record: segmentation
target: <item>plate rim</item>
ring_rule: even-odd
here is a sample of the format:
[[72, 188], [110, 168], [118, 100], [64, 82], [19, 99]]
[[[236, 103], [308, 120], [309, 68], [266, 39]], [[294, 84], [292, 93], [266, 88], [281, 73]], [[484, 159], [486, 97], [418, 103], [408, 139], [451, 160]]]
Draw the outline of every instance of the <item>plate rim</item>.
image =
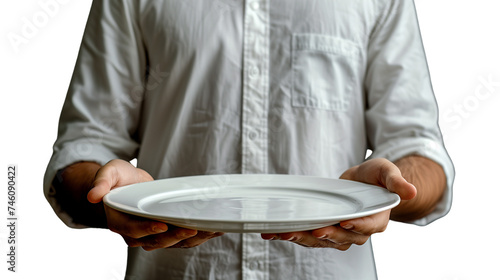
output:
[[[303, 175], [273, 174], [213, 174], [211, 175], [202, 175], [175, 177], [155, 180], [147, 182], [132, 184], [112, 189], [109, 193], [104, 196], [103, 201], [106, 205], [118, 211], [132, 215], [164, 222], [171, 220], [169, 223], [174, 225], [179, 223], [183, 227], [188, 227], [183, 223], [188, 222], [191, 224], [202, 223], [215, 223], [231, 225], [233, 227], [237, 225], [250, 225], [265, 224], [270, 225], [274, 224], [287, 225], [291, 225], [301, 223], [314, 224], [327, 223], [331, 221], [344, 221], [372, 215], [381, 212], [391, 209], [397, 206], [401, 201], [400, 197], [396, 194], [389, 191], [385, 188], [360, 182], [342, 179], [315, 176]], [[383, 206], [367, 210], [360, 209], [358, 212], [340, 215], [315, 218], [306, 218], [287, 220], [251, 219], [229, 220], [214, 218], [181, 217], [162, 215], [158, 215], [144, 211], [138, 207], [140, 205], [131, 206], [119, 202], [113, 201], [113, 197], [127, 190], [134, 188], [138, 185], [148, 184], [152, 184], [156, 185], [168, 181], [167, 183], [174, 183], [179, 180], [183, 181], [187, 180], [208, 179], [215, 176], [224, 176], [244, 178], [245, 177], [254, 177], [258, 180], [267, 177], [266, 182], [271, 182], [277, 177], [290, 179], [297, 178], [308, 181], [319, 180], [325, 180], [331, 182], [342, 182], [349, 185], [356, 186], [367, 189], [373, 189], [380, 188], [382, 194], [387, 195], [388, 199], [383, 203]], [[263, 230], [243, 231], [232, 231], [229, 229], [224, 229], [225, 232], [264, 232]], [[301, 188], [301, 190], [315, 190], [318, 188], [310, 187], [308, 188]], [[336, 194], [334, 191], [329, 191], [322, 189], [320, 190]], [[242, 185], [231, 186], [242, 188]], [[271, 232], [267, 228], [265, 232]]]

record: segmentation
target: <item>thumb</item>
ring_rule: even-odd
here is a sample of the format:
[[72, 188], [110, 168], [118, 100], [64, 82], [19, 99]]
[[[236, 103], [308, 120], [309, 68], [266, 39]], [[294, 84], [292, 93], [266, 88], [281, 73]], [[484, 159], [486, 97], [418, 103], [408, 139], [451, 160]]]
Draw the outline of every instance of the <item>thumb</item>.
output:
[[150, 174], [143, 170], [135, 167], [127, 161], [116, 159], [109, 162], [97, 171], [92, 188], [87, 195], [88, 202], [97, 203], [101, 202], [104, 196], [114, 188], [136, 183], [148, 181], [152, 181], [153, 179]]
[[395, 169], [389, 170], [384, 174], [382, 179], [383, 183], [389, 191], [393, 192], [399, 195], [402, 200], [409, 200], [414, 198], [417, 194], [417, 190], [415, 186], [407, 181], [401, 174], [400, 170], [394, 165]]
[[118, 174], [117, 170], [112, 166], [106, 165], [99, 169], [94, 180], [93, 188], [88, 192], [87, 197], [88, 201], [92, 203], [97, 203], [101, 202], [103, 198], [118, 182]]

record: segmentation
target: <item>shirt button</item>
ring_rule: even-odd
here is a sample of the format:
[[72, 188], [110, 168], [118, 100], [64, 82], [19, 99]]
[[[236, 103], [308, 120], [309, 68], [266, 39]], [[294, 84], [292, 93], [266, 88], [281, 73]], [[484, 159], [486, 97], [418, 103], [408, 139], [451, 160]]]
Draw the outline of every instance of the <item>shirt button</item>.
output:
[[252, 271], [253, 270], [257, 269], [258, 265], [259, 264], [255, 261], [251, 261], [253, 262], [250, 262], [249, 267]]
[[257, 1], [253, 1], [255, 2], [250, 3], [250, 7], [254, 10], [258, 10], [260, 7], [260, 3]]
[[257, 137], [257, 133], [254, 131], [250, 131], [249, 133], [249, 137], [252, 141], [253, 140]]
[[250, 68], [249, 71], [249, 77], [252, 78], [256, 78], [259, 74], [259, 68], [255, 66], [254, 66]]

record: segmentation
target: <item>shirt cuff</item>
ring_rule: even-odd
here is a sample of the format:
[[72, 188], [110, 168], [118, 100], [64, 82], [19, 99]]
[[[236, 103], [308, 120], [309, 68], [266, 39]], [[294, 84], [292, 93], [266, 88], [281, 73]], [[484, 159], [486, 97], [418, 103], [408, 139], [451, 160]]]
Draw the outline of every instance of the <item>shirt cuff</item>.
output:
[[87, 228], [87, 226], [74, 222], [73, 218], [66, 212], [62, 209], [60, 204], [56, 197], [56, 191], [53, 185], [54, 179], [58, 171], [74, 163], [84, 161], [95, 162], [103, 165], [113, 159], [118, 157], [106, 148], [100, 146], [86, 145], [89, 143], [72, 143], [66, 145], [60, 149], [55, 149], [47, 167], [44, 177], [44, 193], [45, 197], [57, 215], [68, 227], [77, 228]]
[[434, 211], [425, 217], [411, 222], [409, 223], [421, 226], [427, 225], [436, 220], [446, 215], [450, 210], [452, 203], [452, 188], [455, 175], [453, 164], [447, 152], [442, 143], [431, 139], [425, 139], [408, 138], [404, 139], [399, 139], [385, 144], [377, 148], [369, 158], [385, 158], [393, 162], [408, 155], [419, 155], [430, 159], [442, 166], [443, 169], [446, 176], [447, 186], [442, 198], [438, 203]]

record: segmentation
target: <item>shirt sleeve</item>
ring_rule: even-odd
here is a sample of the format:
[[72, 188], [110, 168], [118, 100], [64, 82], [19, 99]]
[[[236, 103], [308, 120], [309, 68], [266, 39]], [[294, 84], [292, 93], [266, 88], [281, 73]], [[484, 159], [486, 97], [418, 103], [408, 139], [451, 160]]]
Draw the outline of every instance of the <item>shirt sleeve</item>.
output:
[[47, 167], [44, 179], [44, 194], [56, 213], [70, 227], [84, 227], [74, 223], [69, 215], [63, 212], [55, 198], [55, 191], [52, 183], [57, 171], [73, 163], [81, 161], [91, 161], [103, 164], [114, 158], [129, 160], [135, 158], [138, 148], [136, 134], [145, 84], [147, 66], [146, 53], [140, 34], [140, 29], [136, 17], [135, 1], [118, 1], [94, 0], [90, 12], [73, 75], [60, 117], [57, 139], [53, 148], [53, 154]]
[[454, 172], [453, 164], [444, 147], [441, 133], [438, 124], [438, 110], [432, 87], [418, 24], [415, 7], [413, 1], [381, 1], [386, 5], [376, 27], [372, 32], [368, 49], [368, 65], [365, 80], [366, 104], [366, 122], [369, 147], [373, 150], [371, 158], [382, 157], [394, 161], [407, 155], [416, 154], [429, 158], [442, 166], [447, 178], [447, 188], [443, 197], [434, 212], [427, 216], [412, 223], [419, 225], [425, 225], [445, 215], [451, 207]]

